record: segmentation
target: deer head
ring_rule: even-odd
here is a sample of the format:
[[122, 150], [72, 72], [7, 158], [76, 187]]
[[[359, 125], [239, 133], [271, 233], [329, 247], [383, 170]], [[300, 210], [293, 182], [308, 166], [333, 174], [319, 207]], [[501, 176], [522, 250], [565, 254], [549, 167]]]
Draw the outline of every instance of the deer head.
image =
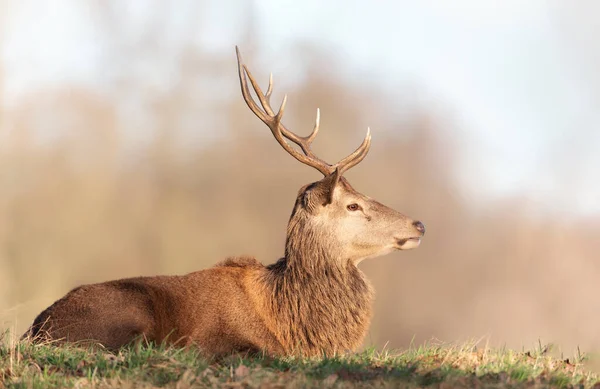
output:
[[[297, 256], [310, 256], [328, 258], [336, 258], [343, 262], [348, 261], [356, 265], [363, 259], [380, 256], [396, 250], [412, 249], [418, 247], [425, 232], [425, 226], [420, 221], [416, 221], [356, 191], [343, 176], [344, 172], [361, 162], [369, 151], [371, 140], [370, 129], [361, 145], [352, 153], [338, 162], [332, 165], [317, 157], [311, 149], [311, 144], [319, 131], [320, 113], [318, 109], [313, 130], [308, 136], [299, 136], [288, 130], [282, 123], [287, 97], [285, 96], [277, 113], [271, 108], [270, 99], [273, 88], [273, 80], [272, 75], [265, 95], [243, 61], [236, 45], [239, 74], [243, 98], [252, 112], [268, 126], [278, 143], [297, 160], [316, 169], [324, 175], [323, 179], [300, 188], [289, 223], [286, 247], [286, 258]], [[251, 96], [248, 80], [257, 95], [260, 105]], [[299, 150], [292, 146], [286, 139], [297, 145]]]

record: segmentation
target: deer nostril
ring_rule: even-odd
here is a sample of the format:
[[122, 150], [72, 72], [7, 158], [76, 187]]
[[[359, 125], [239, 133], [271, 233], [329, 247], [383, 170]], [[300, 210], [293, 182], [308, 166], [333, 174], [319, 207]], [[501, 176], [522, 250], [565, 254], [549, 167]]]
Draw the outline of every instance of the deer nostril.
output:
[[415, 221], [414, 223], [413, 221], [413, 226], [420, 232], [423, 234], [425, 233], [425, 227], [423, 223], [419, 221]]

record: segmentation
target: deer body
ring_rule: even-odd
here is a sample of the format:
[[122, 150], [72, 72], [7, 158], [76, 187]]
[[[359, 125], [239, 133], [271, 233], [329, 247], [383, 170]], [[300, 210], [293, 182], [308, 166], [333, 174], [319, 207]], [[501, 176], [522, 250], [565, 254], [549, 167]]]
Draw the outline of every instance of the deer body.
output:
[[324, 271], [312, 280], [302, 277], [303, 283], [297, 283], [292, 271], [287, 277], [283, 260], [267, 268], [253, 259], [232, 258], [215, 267], [181, 276], [132, 278], [76, 288], [37, 317], [30, 335], [35, 338], [84, 343], [100, 343], [109, 350], [116, 350], [141, 337], [149, 341], [179, 345], [197, 345], [208, 356], [218, 356], [236, 351], [265, 352], [270, 355], [330, 355], [359, 347], [369, 325], [371, 290], [358, 271], [347, 278], [358, 277], [353, 280], [336, 279], [325, 287], [317, 284], [332, 273]]
[[[265, 352], [271, 355], [299, 355], [306, 356], [329, 355], [354, 350], [360, 346], [368, 330], [371, 317], [372, 288], [357, 266], [360, 261], [392, 251], [417, 247], [424, 232], [424, 225], [407, 217], [354, 190], [342, 174], [365, 158], [370, 145], [370, 133], [356, 151], [335, 165], [328, 164], [311, 153], [310, 144], [319, 130], [319, 116], [311, 134], [306, 137], [297, 136], [281, 124], [286, 99], [276, 115], [270, 106], [271, 79], [267, 93], [263, 94], [241, 59], [238, 51], [238, 66], [243, 96], [250, 109], [268, 126], [281, 146], [298, 160], [320, 171], [325, 178], [300, 189], [288, 224], [285, 255], [275, 263], [266, 267], [251, 257], [230, 258], [212, 268], [185, 275], [131, 278], [78, 287], [41, 313], [25, 335], [35, 340], [99, 343], [107, 348], [115, 350], [137, 339], [181, 345], [197, 345], [208, 357], [239, 351]], [[262, 110], [250, 96], [246, 74], [260, 101]], [[302, 153], [289, 145], [285, 138], [299, 146]]]

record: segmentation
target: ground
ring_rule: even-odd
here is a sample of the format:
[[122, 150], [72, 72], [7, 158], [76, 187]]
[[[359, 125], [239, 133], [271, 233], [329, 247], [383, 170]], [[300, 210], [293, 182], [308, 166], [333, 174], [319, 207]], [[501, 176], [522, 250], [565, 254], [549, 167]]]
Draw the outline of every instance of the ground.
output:
[[531, 351], [516, 351], [508, 349], [489, 349], [473, 342], [458, 346], [432, 343], [398, 352], [367, 350], [360, 353], [330, 358], [309, 359], [254, 357], [234, 355], [217, 362], [211, 362], [199, 357], [196, 351], [152, 346], [132, 347], [116, 354], [97, 349], [82, 349], [49, 345], [38, 345], [10, 340], [6, 334], [0, 341], [0, 388], [61, 388], [65, 387], [126, 388], [313, 388], [397, 388], [429, 387], [442, 388], [544, 388], [548, 387], [567, 388], [600, 388], [600, 376], [590, 371], [590, 358], [580, 354], [570, 359], [550, 356], [549, 347], [540, 346]]

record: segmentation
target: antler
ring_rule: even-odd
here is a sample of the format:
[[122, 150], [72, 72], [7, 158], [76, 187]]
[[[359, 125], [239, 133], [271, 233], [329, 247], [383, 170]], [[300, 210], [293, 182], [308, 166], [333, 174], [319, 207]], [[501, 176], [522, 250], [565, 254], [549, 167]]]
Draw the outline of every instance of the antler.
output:
[[[371, 139], [370, 129], [367, 130], [367, 134], [361, 145], [352, 153], [334, 165], [329, 164], [316, 156], [311, 149], [311, 144], [319, 131], [320, 119], [320, 112], [318, 108], [314, 127], [311, 133], [305, 137], [299, 136], [288, 130], [281, 122], [287, 100], [286, 94], [276, 115], [270, 104], [270, 98], [273, 88], [273, 78], [271, 73], [269, 80], [269, 85], [266, 94], [263, 93], [258, 84], [242, 60], [240, 52], [236, 45], [239, 74], [243, 98], [252, 112], [267, 125], [278, 142], [286, 151], [299, 161], [318, 170], [325, 176], [329, 175], [337, 171], [337, 175], [341, 176], [347, 170], [361, 162], [369, 151]], [[248, 85], [247, 78], [249, 79], [260, 103], [260, 107], [252, 97]], [[286, 138], [300, 147], [302, 154], [285, 140]]]

